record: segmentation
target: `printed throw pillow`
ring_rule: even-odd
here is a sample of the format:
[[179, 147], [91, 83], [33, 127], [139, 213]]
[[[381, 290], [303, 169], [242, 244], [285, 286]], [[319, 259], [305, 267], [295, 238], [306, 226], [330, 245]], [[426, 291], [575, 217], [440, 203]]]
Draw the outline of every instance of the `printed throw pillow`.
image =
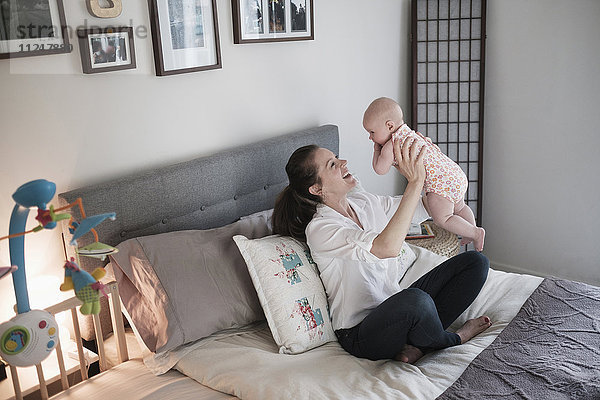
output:
[[332, 328], [325, 291], [316, 266], [307, 247], [293, 238], [276, 235], [252, 240], [240, 235], [233, 237], [246, 263], [269, 326], [280, 353], [291, 354], [298, 354], [332, 341], [337, 340]]

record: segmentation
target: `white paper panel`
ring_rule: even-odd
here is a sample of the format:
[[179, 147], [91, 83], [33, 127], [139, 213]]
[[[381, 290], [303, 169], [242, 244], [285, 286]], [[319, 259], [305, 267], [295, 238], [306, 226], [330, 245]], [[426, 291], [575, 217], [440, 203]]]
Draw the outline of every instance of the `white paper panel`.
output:
[[468, 122], [469, 120], [469, 103], [459, 103], [459, 121], [464, 122]]
[[469, 160], [476, 160], [478, 159], [479, 145], [478, 143], [471, 143], [469, 147]]
[[439, 60], [442, 61], [448, 61], [448, 42], [441, 42], [438, 44], [439, 48]]
[[427, 94], [427, 98], [429, 103], [437, 103], [438, 99], [438, 86], [436, 83], [432, 83], [427, 85], [427, 90], [428, 90]]
[[467, 19], [464, 19], [460, 21], [460, 39], [470, 39], [471, 37], [471, 20]]
[[437, 122], [437, 104], [430, 104], [429, 103], [428, 108], [427, 122]]
[[430, 82], [436, 82], [437, 80], [437, 64], [435, 63], [428, 63], [428, 72], [427, 81]]
[[439, 33], [439, 40], [448, 40], [449, 36], [449, 21], [445, 21], [441, 20], [439, 23], [438, 29]]
[[461, 18], [471, 18], [471, 2], [467, 0], [468, 1], [451, 0], [454, 2], [458, 2], [457, 1], [460, 3], [461, 11]]
[[480, 79], [480, 62], [478, 61], [475, 61], [471, 62], [471, 80], [474, 81], [479, 81]]
[[426, 86], [428, 85], [420, 83], [417, 87], [417, 98], [419, 103], [423, 103], [427, 102], [427, 93]]
[[471, 45], [469, 40], [462, 40], [459, 42], [459, 46], [460, 60], [469, 60], [470, 58], [470, 49]]
[[469, 97], [470, 93], [469, 88], [469, 83], [467, 82], [460, 82], [459, 85], [459, 101], [464, 102], [465, 102], [469, 101]]
[[[469, 154], [469, 150], [468, 143], [459, 143], [458, 148], [458, 161], [460, 162], [464, 162], [468, 161]], [[466, 164], [462, 164], [461, 163], [461, 167], [464, 165], [463, 170], [465, 170], [465, 174], [467, 171]]]
[[458, 141], [458, 124], [454, 124], [456, 123], [452, 124], [449, 124], [448, 129], [448, 141], [450, 142], [454, 142]]
[[469, 133], [470, 137], [470, 141], [477, 142], [479, 141], [479, 123], [477, 122], [473, 123], [472, 121], [470, 124], [470, 131]]
[[471, 103], [470, 109], [470, 113], [469, 120], [472, 121], [478, 121], [479, 119], [479, 103]]
[[427, 60], [427, 52], [426, 54], [427, 43], [425, 42], [421, 42], [417, 43], [417, 61], [420, 62], [426, 62]]
[[447, 104], [439, 104], [438, 109], [438, 122], [447, 122], [448, 106]]
[[448, 107], [449, 111], [448, 121], [451, 122], [458, 122], [458, 104], [456, 103], [450, 103]]
[[480, 97], [480, 86], [479, 82], [471, 82], [470, 87], [470, 99], [479, 99]]
[[449, 143], [448, 146], [448, 150], [447, 155], [453, 160], [457, 160], [457, 152], [458, 154], [457, 144], [455, 143]]
[[438, 86], [438, 99], [440, 103], [446, 103], [448, 100], [448, 84], [446, 83], [440, 83]]
[[423, 21], [418, 21], [417, 26], [417, 40], [420, 41], [425, 41], [427, 37], [426, 36], [427, 26], [427, 22]]
[[428, 51], [427, 52], [427, 61], [430, 62], [434, 62], [438, 60], [438, 46], [437, 42], [429, 42], [427, 46]]
[[478, 178], [478, 166], [477, 162], [473, 162], [473, 161], [469, 163], [469, 168], [468, 175], [470, 180], [477, 180]]
[[[428, 16], [427, 14], [428, 19], [437, 19], [438, 17], [438, 0], [429, 0], [427, 1], [428, 5]], [[443, 0], [442, 3], [443, 5]]]
[[469, 141], [468, 136], [469, 138], [469, 124], [467, 123], [460, 123], [459, 126], [459, 141], [462, 142], [467, 142]]
[[428, 40], [432, 41], [438, 39], [437, 34], [438, 25], [437, 21], [429, 21], [428, 24]]

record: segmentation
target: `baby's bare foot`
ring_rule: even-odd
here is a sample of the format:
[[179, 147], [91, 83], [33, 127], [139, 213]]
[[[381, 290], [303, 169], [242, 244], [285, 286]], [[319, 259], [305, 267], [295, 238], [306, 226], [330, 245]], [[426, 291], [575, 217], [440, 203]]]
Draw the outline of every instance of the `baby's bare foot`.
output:
[[461, 339], [461, 344], [463, 344], [475, 336], [481, 333], [490, 327], [492, 323], [489, 317], [485, 316], [480, 316], [480, 317], [468, 320], [463, 326], [456, 331], [456, 335], [457, 333]]
[[460, 246], [464, 246], [469, 244], [473, 242], [473, 239], [466, 237], [462, 237], [460, 242]]
[[478, 227], [477, 230], [477, 235], [473, 240], [475, 249], [480, 252], [483, 250], [484, 244], [485, 234], [485, 230], [482, 228]]
[[405, 345], [400, 354], [395, 357], [396, 360], [411, 364], [412, 364], [422, 357], [424, 355], [421, 350], [411, 345]]

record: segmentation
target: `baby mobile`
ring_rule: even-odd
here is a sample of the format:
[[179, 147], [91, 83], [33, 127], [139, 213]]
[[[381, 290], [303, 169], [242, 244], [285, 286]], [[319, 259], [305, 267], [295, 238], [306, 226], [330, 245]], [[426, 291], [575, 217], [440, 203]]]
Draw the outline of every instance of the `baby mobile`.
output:
[[[24, 235], [55, 228], [58, 221], [69, 219], [69, 232], [73, 235], [69, 245], [77, 246], [77, 239], [91, 231], [96, 241], [89, 245], [78, 248], [76, 254], [103, 259], [108, 255], [117, 252], [116, 248], [99, 242], [97, 232], [93, 228], [108, 218], [114, 220], [116, 213], [107, 213], [86, 217], [81, 198], [61, 208], [47, 207], [56, 193], [56, 184], [41, 178], [24, 184], [18, 188], [12, 197], [15, 202], [9, 225], [9, 235], [0, 238], [0, 240], [9, 239], [10, 267], [0, 267], [0, 279], [12, 273], [16, 302], [17, 315], [8, 321], [0, 324], [0, 356], [10, 365], [24, 367], [37, 364], [46, 358], [54, 349], [58, 342], [58, 326], [53, 315], [44, 310], [30, 310], [26, 278], [24, 256]], [[99, 281], [105, 274], [104, 268], [98, 268], [91, 274], [82, 270], [72, 257], [65, 265], [64, 283], [60, 287], [60, 291], [74, 290], [76, 295], [83, 303], [79, 310], [83, 314], [96, 314], [100, 311], [99, 292], [104, 293], [103, 284]], [[37, 207], [37, 215], [35, 219], [40, 223], [31, 230], [25, 231], [27, 220], [31, 207]], [[74, 207], [79, 207], [82, 220], [78, 222], [68, 213], [60, 213]]]

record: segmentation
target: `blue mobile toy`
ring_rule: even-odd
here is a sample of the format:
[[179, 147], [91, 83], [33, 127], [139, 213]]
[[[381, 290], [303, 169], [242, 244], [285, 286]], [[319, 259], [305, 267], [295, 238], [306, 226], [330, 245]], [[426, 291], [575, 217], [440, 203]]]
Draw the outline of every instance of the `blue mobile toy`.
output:
[[[107, 218], [115, 219], [115, 213], [103, 214], [86, 218], [81, 199], [57, 210], [51, 205], [47, 208], [56, 191], [56, 184], [43, 179], [39, 179], [26, 183], [17, 189], [12, 196], [16, 204], [12, 212], [9, 227], [9, 235], [0, 239], [9, 239], [9, 247], [11, 266], [0, 268], [0, 272], [6, 273], [11, 272], [15, 291], [17, 315], [8, 321], [0, 324], [0, 355], [9, 365], [24, 367], [38, 364], [48, 356], [58, 343], [58, 325], [53, 315], [44, 310], [31, 310], [27, 288], [24, 257], [24, 236], [29, 233], [55, 228], [59, 220], [70, 219], [69, 225], [75, 227], [71, 244], [76, 244], [75, 240], [91, 230], [96, 240], [94, 249], [101, 249], [88, 254], [84, 251], [78, 252], [82, 255], [90, 255], [94, 257], [104, 257], [117, 251], [114, 247], [99, 243], [97, 234], [93, 228]], [[25, 231], [28, 216], [31, 207], [37, 207], [38, 211], [36, 219], [40, 224], [29, 231]], [[83, 219], [78, 225], [69, 214], [60, 212], [78, 205]], [[100, 311], [95, 307], [93, 311]]]

